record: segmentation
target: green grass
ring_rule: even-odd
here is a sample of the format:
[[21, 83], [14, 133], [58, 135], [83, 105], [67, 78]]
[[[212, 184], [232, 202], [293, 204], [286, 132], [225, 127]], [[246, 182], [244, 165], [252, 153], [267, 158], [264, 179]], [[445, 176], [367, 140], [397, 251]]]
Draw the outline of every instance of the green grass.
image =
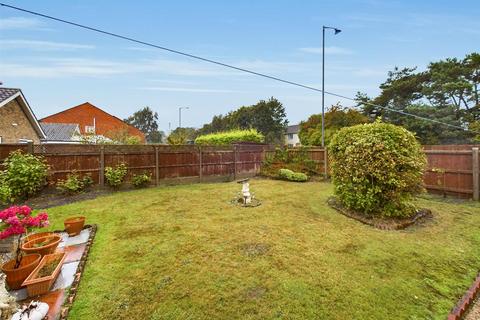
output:
[[68, 319], [373, 319], [443, 319], [468, 287], [480, 267], [480, 205], [471, 202], [450, 203], [434, 198], [419, 199], [416, 204], [433, 210], [435, 219], [405, 231], [381, 231], [343, 216], [327, 206], [326, 201], [333, 188], [329, 183], [297, 183], [269, 180], [252, 180], [251, 187], [263, 204], [256, 208], [242, 208], [231, 205], [230, 201], [241, 188], [237, 183], [184, 185], [119, 193], [97, 199], [49, 209], [54, 228], [61, 228], [64, 217], [86, 214], [88, 223], [96, 223], [99, 227], [72, 311]]

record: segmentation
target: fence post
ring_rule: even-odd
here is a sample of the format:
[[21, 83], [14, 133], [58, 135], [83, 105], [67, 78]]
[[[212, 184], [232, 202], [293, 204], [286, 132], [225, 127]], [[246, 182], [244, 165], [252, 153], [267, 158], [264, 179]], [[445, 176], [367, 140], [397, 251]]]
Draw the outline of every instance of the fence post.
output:
[[105, 164], [105, 160], [104, 147], [103, 144], [100, 148], [100, 164], [99, 179], [99, 183], [101, 187], [104, 187], [104, 178]]
[[199, 181], [201, 182], [202, 180], [203, 170], [202, 166], [203, 162], [203, 158], [202, 149], [200, 145], [198, 147], [199, 166]]
[[155, 153], [155, 182], [158, 187], [159, 184], [159, 153], [158, 146], [156, 146], [154, 147]]
[[235, 143], [234, 148], [234, 171], [233, 180], [236, 180], [237, 176], [237, 146]]
[[323, 151], [324, 159], [324, 175], [325, 179], [328, 178], [328, 158], [327, 149], [325, 146]]
[[480, 200], [480, 183], [479, 178], [480, 180], [479, 157], [479, 149], [478, 147], [474, 147], [473, 149], [472, 147], [472, 166], [473, 186], [473, 200], [478, 201]]

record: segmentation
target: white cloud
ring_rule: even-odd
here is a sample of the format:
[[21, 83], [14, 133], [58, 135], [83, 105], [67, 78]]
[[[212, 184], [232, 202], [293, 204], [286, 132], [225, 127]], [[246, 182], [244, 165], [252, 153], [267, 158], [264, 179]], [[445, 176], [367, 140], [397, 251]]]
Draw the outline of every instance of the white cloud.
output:
[[41, 21], [35, 18], [15, 17], [10, 17], [6, 18], [1, 18], [0, 21], [0, 30], [5, 30], [26, 29], [32, 29], [41, 27], [43, 25]]
[[11, 49], [27, 49], [37, 51], [66, 51], [71, 50], [94, 49], [96, 46], [90, 45], [81, 44], [58, 42], [44, 41], [34, 40], [29, 40], [15, 39], [17, 40], [0, 39], [0, 46], [2, 50]]
[[223, 89], [216, 89], [198, 88], [176, 87], [140, 87], [139, 90], [159, 91], [176, 92], [182, 92], [203, 93], [227, 93], [240, 92], [242, 91]]
[[[81, 58], [59, 58], [57, 59], [38, 59], [27, 62], [14, 62], [0, 61], [0, 67], [3, 76], [12, 77], [55, 78], [76, 76], [91, 77], [102, 77], [123, 74], [153, 74], [157, 76], [207, 77], [242, 77], [248, 74], [239, 71], [227, 69], [223, 67], [201, 62], [190, 60], [144, 59], [133, 61], [117, 61]], [[258, 60], [243, 61], [231, 63], [236, 66], [275, 76], [284, 76], [284, 74], [294, 72], [298, 73], [307, 72], [312, 68], [312, 64], [301, 63], [279, 62], [274, 62]], [[65, 44], [65, 48], [70, 46]], [[76, 45], [71, 44], [73, 48]]]
[[[348, 55], [353, 54], [353, 51], [352, 51], [348, 49], [334, 46], [330, 46], [325, 48], [325, 52], [326, 54], [335, 55]], [[299, 48], [300, 51], [307, 53], [318, 54], [322, 54], [322, 47], [302, 47], [304, 48]]]

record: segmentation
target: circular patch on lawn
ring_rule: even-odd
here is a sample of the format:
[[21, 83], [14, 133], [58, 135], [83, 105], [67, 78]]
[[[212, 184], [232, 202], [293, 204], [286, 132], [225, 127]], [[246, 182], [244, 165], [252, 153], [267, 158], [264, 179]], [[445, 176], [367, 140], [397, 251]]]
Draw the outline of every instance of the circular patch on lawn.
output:
[[255, 198], [252, 198], [250, 203], [246, 204], [244, 203], [244, 199], [242, 198], [235, 198], [231, 200], [231, 203], [234, 205], [242, 207], [257, 207], [261, 205], [261, 201]]
[[248, 257], [256, 257], [264, 255], [269, 251], [270, 247], [270, 245], [263, 243], [247, 243], [240, 245], [240, 249], [243, 255], [247, 256]]
[[330, 197], [327, 202], [329, 206], [330, 206], [344, 215], [350, 218], [360, 221], [360, 222], [374, 227], [379, 229], [386, 230], [397, 230], [404, 229], [415, 224], [418, 224], [427, 219], [433, 217], [431, 210], [427, 209], [419, 209], [416, 214], [411, 217], [405, 218], [393, 218], [389, 219], [370, 216], [370, 217], [344, 207], [341, 202], [334, 197]]

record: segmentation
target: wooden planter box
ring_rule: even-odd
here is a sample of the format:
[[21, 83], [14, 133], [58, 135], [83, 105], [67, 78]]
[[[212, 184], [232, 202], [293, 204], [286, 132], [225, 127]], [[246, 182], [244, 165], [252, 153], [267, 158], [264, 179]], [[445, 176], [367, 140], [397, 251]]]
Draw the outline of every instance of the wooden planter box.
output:
[[[62, 252], [63, 253], [46, 254], [42, 259], [38, 265], [27, 278], [23, 283], [23, 286], [27, 286], [28, 297], [31, 297], [47, 293], [50, 289], [54, 283], [60, 272], [64, 262], [66, 255]], [[37, 277], [38, 273], [43, 266], [59, 257], [61, 257], [60, 261], [53, 271], [51, 275], [39, 278]]]

